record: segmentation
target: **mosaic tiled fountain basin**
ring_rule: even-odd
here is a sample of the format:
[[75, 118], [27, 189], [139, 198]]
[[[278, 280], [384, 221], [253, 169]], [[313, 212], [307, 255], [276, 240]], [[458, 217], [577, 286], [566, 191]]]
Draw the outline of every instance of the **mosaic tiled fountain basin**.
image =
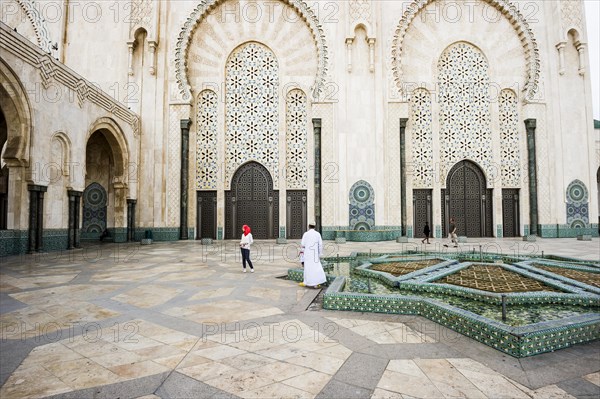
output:
[[[420, 315], [425, 317], [515, 357], [525, 357], [566, 347], [600, 338], [600, 264], [567, 259], [561, 260], [503, 256], [495, 254], [430, 254], [405, 253], [392, 255], [380, 254], [357, 254], [344, 258], [327, 258], [326, 269], [330, 285], [325, 294], [323, 305], [324, 309]], [[302, 269], [289, 270], [290, 279], [302, 281]], [[507, 319], [502, 319], [502, 297], [507, 303]]]

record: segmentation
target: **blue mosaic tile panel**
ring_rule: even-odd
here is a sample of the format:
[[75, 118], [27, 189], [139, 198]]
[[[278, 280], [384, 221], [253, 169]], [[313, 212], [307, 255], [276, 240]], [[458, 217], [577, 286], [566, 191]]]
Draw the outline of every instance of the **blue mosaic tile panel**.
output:
[[374, 190], [370, 184], [364, 180], [360, 180], [351, 187], [349, 195], [349, 230], [373, 230], [375, 226]]

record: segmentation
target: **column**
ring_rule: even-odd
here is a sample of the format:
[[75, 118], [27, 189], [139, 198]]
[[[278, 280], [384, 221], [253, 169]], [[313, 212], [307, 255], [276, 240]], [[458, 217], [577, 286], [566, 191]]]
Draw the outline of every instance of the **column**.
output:
[[527, 119], [525, 121], [527, 136], [528, 162], [529, 197], [529, 210], [530, 228], [529, 234], [534, 236], [538, 234], [538, 212], [537, 189], [536, 161], [535, 142], [536, 119]]
[[584, 75], [586, 70], [585, 65], [585, 52], [586, 44], [578, 41], [574, 43], [579, 55], [579, 75], [583, 76]]
[[79, 206], [82, 193], [83, 192], [71, 190], [67, 190], [69, 201], [68, 228], [68, 249], [73, 249], [78, 247], [78, 239], [77, 239], [79, 227]]
[[191, 124], [191, 119], [180, 119], [181, 137], [181, 169], [180, 192], [180, 240], [188, 240], [188, 185], [189, 163], [189, 131]]
[[408, 118], [400, 118], [400, 156], [401, 198], [401, 235], [404, 237], [407, 233], [406, 229], [407, 219], [406, 192], [406, 166], [405, 153], [406, 147], [405, 138], [405, 134]]
[[47, 187], [38, 185], [28, 185], [28, 189], [30, 198], [29, 211], [28, 244], [28, 253], [32, 253], [36, 251], [41, 251], [43, 248], [43, 203], [44, 195], [43, 193], [47, 191]]
[[128, 75], [132, 77], [134, 73], [133, 68], [133, 54], [135, 46], [135, 41], [129, 41], [127, 42], [128, 48]]
[[313, 127], [315, 151], [314, 170], [315, 205], [315, 229], [320, 232], [322, 232], [321, 219], [322, 221], [321, 208], [321, 128], [322, 124], [320, 119], [312, 119]]
[[559, 57], [559, 74], [562, 75], [565, 73], [565, 63], [564, 50], [566, 46], [566, 42], [560, 42], [555, 46], [558, 51]]
[[375, 70], [375, 38], [370, 38], [366, 40], [369, 46], [369, 70], [372, 74]]
[[156, 41], [148, 41], [150, 56], [150, 65], [149, 69], [150, 75], [155, 75], [156, 72], [155, 61], [156, 56], [155, 55], [158, 44]]
[[345, 42], [346, 43], [346, 47], [347, 67], [347, 71], [350, 72], [352, 71], [352, 50], [353, 38], [347, 38]]
[[73, 195], [75, 199], [74, 204], [74, 221], [73, 225], [74, 229], [74, 248], [81, 248], [80, 237], [80, 226], [81, 204], [81, 200], [83, 192], [81, 191], [72, 191]]
[[127, 199], [127, 214], [128, 212], [127, 221], [127, 241], [135, 241], [135, 216], [136, 206], [137, 200], [133, 199]]

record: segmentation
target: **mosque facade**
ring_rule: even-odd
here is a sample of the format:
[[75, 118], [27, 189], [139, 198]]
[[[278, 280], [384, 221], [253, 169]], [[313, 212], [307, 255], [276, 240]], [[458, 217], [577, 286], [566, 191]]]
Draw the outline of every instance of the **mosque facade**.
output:
[[136, 241], [151, 235], [154, 240], [204, 239], [221, 240], [240, 237], [243, 223], [252, 226], [255, 239], [297, 239], [313, 220], [325, 239], [373, 241], [419, 236], [426, 221], [436, 238], [447, 236], [450, 217], [455, 217], [459, 235], [470, 237], [572, 237], [598, 233], [600, 178], [600, 150], [596, 148], [584, 7], [581, 0], [509, 0], [303, 1], [299, 0], [103, 1], [48, 1], [4, 0], [0, 6], [0, 144], [2, 151], [0, 186], [0, 255], [74, 248], [107, 232], [114, 242]]

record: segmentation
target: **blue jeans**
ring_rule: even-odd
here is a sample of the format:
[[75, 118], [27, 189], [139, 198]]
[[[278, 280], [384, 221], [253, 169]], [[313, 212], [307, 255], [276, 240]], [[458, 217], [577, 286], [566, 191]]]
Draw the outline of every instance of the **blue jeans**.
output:
[[253, 265], [250, 259], [250, 251], [249, 249], [241, 248], [242, 260], [244, 270], [246, 267], [246, 263], [247, 261], [251, 269], [253, 269]]

